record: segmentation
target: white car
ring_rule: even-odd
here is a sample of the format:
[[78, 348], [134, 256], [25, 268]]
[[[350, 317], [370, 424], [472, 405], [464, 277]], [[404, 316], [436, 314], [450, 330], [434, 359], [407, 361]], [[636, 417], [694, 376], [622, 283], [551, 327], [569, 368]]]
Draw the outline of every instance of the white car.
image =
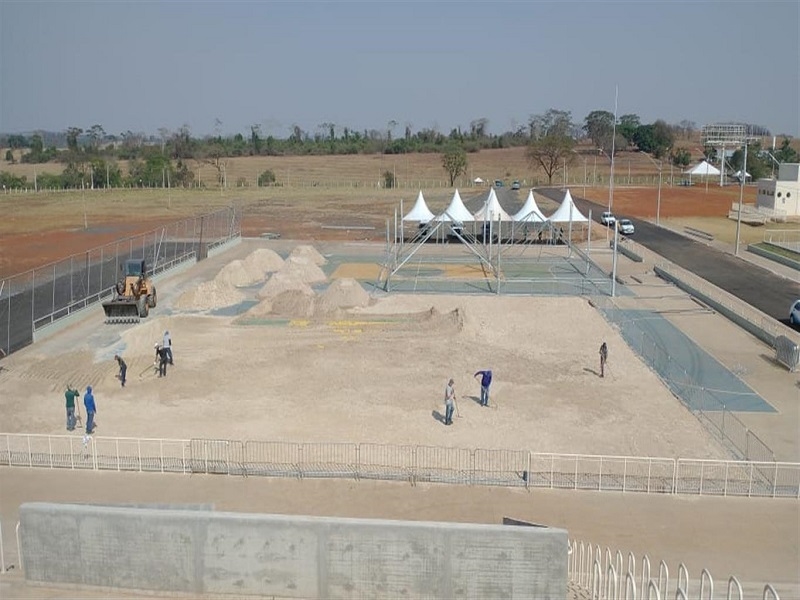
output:
[[635, 230], [633, 223], [628, 219], [620, 219], [618, 226], [619, 232], [625, 235], [633, 235]]
[[601, 218], [601, 224], [608, 226], [612, 226], [616, 223], [616, 219], [612, 212], [607, 211], [602, 213]]
[[789, 321], [793, 325], [800, 327], [800, 298], [794, 302], [794, 303], [790, 311]]

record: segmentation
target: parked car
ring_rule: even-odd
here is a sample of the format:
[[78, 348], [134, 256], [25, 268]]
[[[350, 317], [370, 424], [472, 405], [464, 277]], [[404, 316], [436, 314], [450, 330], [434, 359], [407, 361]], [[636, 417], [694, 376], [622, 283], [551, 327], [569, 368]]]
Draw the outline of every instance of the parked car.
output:
[[514, 180], [511, 187], [512, 190], [519, 190], [520, 188], [520, 183], [518, 180]]
[[633, 223], [628, 219], [620, 219], [618, 227], [620, 232], [625, 235], [633, 235], [635, 230]]
[[616, 219], [612, 212], [607, 211], [602, 213], [601, 218], [601, 224], [608, 226], [612, 226], [616, 223]]
[[800, 327], [800, 299], [797, 299], [790, 310], [790, 314], [789, 319], [791, 324]]
[[497, 188], [504, 187], [504, 182], [502, 181], [504, 180], [496, 179], [493, 186]]

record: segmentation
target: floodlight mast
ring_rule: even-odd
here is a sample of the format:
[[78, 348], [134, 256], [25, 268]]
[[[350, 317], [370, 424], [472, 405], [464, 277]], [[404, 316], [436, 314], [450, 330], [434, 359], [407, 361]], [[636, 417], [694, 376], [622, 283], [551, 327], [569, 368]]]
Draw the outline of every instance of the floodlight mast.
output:
[[608, 211], [612, 213], [613, 201], [614, 171], [615, 140], [616, 132], [618, 101], [618, 86], [615, 86], [615, 100], [614, 117], [612, 131], [612, 137], [611, 162], [610, 170], [609, 193], [609, 198]]
[[640, 151], [640, 153], [644, 154], [654, 165], [658, 167], [659, 177], [657, 200], [656, 223], [657, 226], [660, 226], [660, 211], [661, 197], [662, 179], [663, 161], [656, 162], [650, 155], [644, 152]]

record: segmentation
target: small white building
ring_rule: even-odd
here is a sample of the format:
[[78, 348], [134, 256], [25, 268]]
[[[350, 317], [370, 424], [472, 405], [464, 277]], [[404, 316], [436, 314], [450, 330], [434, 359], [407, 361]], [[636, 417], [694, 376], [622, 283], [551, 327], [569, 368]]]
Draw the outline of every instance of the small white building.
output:
[[787, 216], [800, 216], [800, 163], [784, 163], [779, 166], [778, 176], [776, 180], [768, 179], [760, 179], [757, 183], [758, 187], [756, 204], [758, 208], [764, 207], [768, 209], [782, 212]]

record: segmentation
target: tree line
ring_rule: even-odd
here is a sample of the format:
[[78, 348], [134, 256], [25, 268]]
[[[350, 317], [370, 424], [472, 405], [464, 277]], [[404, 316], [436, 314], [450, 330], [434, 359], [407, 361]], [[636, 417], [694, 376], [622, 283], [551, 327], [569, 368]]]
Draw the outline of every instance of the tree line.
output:
[[[288, 136], [282, 139], [263, 134], [260, 125], [253, 124], [246, 134], [221, 135], [221, 122], [216, 122], [214, 135], [194, 136], [187, 124], [173, 131], [162, 127], [155, 136], [128, 131], [118, 135], [108, 134], [99, 123], [86, 128], [71, 127], [60, 133], [0, 134], [0, 146], [7, 147], [6, 160], [11, 163], [21, 154], [20, 161], [34, 164], [56, 162], [66, 165], [61, 174], [40, 174], [35, 185], [42, 188], [121, 187], [190, 187], [198, 184], [188, 161], [213, 166], [219, 186], [227, 186], [227, 162], [231, 157], [254, 156], [439, 153], [451, 183], [467, 170], [467, 155], [484, 149], [526, 146], [531, 169], [542, 169], [551, 182], [558, 172], [575, 161], [581, 151], [600, 152], [608, 158], [623, 150], [641, 151], [660, 161], [667, 160], [679, 167], [687, 166], [691, 160], [690, 152], [676, 142], [681, 139], [692, 139], [699, 128], [688, 119], [671, 125], [662, 120], [644, 124], [637, 114], [625, 114], [615, 120], [614, 114], [604, 110], [591, 111], [580, 123], [575, 123], [569, 111], [550, 109], [501, 134], [489, 133], [487, 118], [474, 119], [467, 127], [455, 127], [446, 135], [431, 127], [415, 131], [409, 122], [402, 129], [396, 120], [389, 121], [384, 129], [359, 130], [322, 122], [313, 133], [293, 124]], [[752, 145], [747, 170], [755, 179], [771, 169], [761, 161], [776, 160], [783, 163], [797, 158], [785, 138], [780, 149], [769, 159], [757, 145]], [[0, 182], [8, 188], [29, 186], [27, 179], [2, 172]], [[264, 172], [258, 181], [259, 186], [275, 184], [274, 173]], [[741, 164], [743, 158], [735, 154], [727, 162], [735, 169]], [[748, 126], [750, 130], [762, 135], [770, 134], [764, 127]], [[385, 172], [385, 187], [394, 187], [393, 176]], [[127, 172], [123, 173], [118, 161], [128, 160]], [[705, 155], [714, 159], [715, 148], [706, 148]]]

